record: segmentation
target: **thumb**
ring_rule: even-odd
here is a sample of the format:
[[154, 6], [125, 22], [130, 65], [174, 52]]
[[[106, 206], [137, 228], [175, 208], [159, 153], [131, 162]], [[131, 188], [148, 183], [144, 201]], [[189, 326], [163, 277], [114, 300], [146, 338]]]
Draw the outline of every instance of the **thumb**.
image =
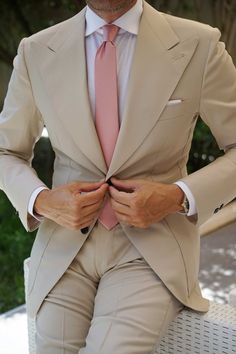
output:
[[132, 191], [136, 190], [140, 185], [140, 182], [136, 180], [126, 179], [128, 180], [120, 180], [116, 178], [112, 177], [111, 180], [112, 184], [119, 189], [127, 190]]
[[77, 182], [73, 183], [71, 190], [74, 192], [88, 192], [93, 191], [100, 188], [105, 182], [103, 179], [102, 181], [96, 182]]

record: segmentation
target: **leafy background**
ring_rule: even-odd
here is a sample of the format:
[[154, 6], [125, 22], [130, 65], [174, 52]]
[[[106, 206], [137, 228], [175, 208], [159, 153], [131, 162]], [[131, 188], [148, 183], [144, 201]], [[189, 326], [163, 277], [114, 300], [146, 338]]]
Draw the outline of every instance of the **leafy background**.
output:
[[[72, 16], [85, 6], [85, 1], [67, 0], [0, 0], [0, 75], [1, 79], [0, 86], [0, 108], [7, 89], [7, 84], [12, 68], [12, 64], [19, 42], [22, 38], [54, 24]], [[0, 314], [24, 302], [23, 267], [23, 260], [29, 256], [35, 233], [28, 234], [23, 228], [14, 209], [10, 204], [4, 193], [0, 191]], [[222, 33], [222, 39], [226, 42], [228, 50], [235, 59], [236, 57], [236, 0], [160, 0], [156, 1], [148, 0], [150, 4], [161, 11], [211, 24], [221, 29]], [[195, 132], [188, 165], [189, 172], [193, 172], [209, 163], [221, 154], [207, 126], [199, 119]], [[42, 137], [35, 147], [35, 157], [33, 164], [40, 177], [49, 187], [51, 184], [52, 165], [54, 157], [49, 140]]]

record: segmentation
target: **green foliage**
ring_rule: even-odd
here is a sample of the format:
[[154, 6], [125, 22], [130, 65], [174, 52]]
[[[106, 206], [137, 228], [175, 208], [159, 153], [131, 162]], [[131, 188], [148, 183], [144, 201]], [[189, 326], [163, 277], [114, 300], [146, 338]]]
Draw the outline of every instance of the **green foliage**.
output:
[[[15, 210], [3, 192], [0, 192], [0, 280], [0, 313], [4, 312], [25, 302], [24, 301], [23, 262], [25, 258], [29, 257], [31, 248], [35, 237], [35, 232], [31, 233], [26, 232], [21, 223]], [[49, 140], [42, 137], [35, 147], [35, 157], [33, 164], [40, 178], [50, 187], [52, 174], [54, 155]]]
[[38, 175], [41, 180], [50, 188], [52, 184], [53, 165], [55, 156], [49, 139], [44, 137], [42, 137], [38, 142], [35, 147], [34, 152], [34, 159], [32, 164]]
[[0, 33], [1, 40], [0, 45], [0, 60], [11, 66], [19, 43], [22, 38], [29, 36], [34, 33], [55, 24], [56, 23], [64, 20], [74, 15], [85, 5], [85, 1], [67, 0], [44, 0], [40, 1], [28, 0], [0, 0], [0, 7], [1, 20]]
[[0, 280], [1, 278], [0, 287], [0, 313], [4, 312], [20, 304], [24, 303], [23, 265], [23, 260], [29, 256], [34, 238], [34, 234], [28, 234], [23, 228], [14, 209], [3, 192], [1, 192], [0, 195], [0, 263]]
[[211, 132], [208, 126], [200, 119], [199, 119], [196, 126], [194, 133], [192, 145], [189, 157], [188, 166], [188, 173], [192, 173], [212, 162], [218, 157], [222, 155], [223, 153], [219, 148], [216, 141]]

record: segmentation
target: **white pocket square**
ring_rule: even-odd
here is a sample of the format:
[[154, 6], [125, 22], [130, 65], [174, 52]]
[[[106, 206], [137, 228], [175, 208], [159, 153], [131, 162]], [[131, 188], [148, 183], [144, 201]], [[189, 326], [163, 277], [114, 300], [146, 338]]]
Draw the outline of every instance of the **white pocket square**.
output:
[[167, 104], [167, 106], [170, 106], [182, 103], [184, 101], [181, 99], [171, 99], [173, 100], [169, 100]]

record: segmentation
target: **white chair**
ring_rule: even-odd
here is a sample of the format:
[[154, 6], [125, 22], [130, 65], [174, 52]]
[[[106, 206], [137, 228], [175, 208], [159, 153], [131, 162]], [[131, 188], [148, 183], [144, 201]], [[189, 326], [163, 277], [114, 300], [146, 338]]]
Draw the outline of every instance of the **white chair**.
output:
[[[236, 354], [236, 294], [232, 292], [231, 297], [231, 302], [235, 306], [218, 304], [211, 302], [209, 311], [205, 314], [201, 314], [187, 309], [182, 311], [178, 316], [170, 325], [166, 335], [162, 340], [159, 346], [154, 350], [152, 354], [232, 354]], [[28, 327], [29, 349], [30, 354], [35, 354], [35, 323], [34, 319], [28, 317]], [[25, 288], [27, 288], [28, 271], [30, 259], [29, 258], [24, 261]]]

